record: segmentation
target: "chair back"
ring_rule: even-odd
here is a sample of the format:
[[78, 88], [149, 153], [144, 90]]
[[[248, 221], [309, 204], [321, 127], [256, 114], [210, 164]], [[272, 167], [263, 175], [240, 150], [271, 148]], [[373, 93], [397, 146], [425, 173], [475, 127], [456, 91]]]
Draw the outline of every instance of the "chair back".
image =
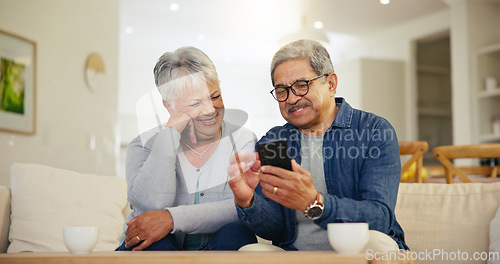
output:
[[410, 159], [402, 166], [402, 174], [408, 171], [411, 165], [416, 161], [416, 170], [415, 174], [417, 183], [422, 183], [423, 181], [422, 175], [423, 161], [423, 156], [428, 150], [428, 143], [425, 141], [399, 141], [399, 147], [400, 155], [412, 155]]
[[464, 158], [492, 158], [490, 159], [500, 158], [500, 143], [483, 143], [485, 144], [463, 145], [458, 145], [438, 146], [433, 149], [433, 155], [443, 166], [447, 183], [453, 183], [453, 176], [458, 176], [463, 183], [470, 183], [473, 181], [467, 175], [488, 175], [493, 178], [497, 177], [499, 170], [499, 166], [494, 164], [490, 166], [486, 165], [482, 166], [468, 166], [456, 167], [452, 162], [452, 160]]

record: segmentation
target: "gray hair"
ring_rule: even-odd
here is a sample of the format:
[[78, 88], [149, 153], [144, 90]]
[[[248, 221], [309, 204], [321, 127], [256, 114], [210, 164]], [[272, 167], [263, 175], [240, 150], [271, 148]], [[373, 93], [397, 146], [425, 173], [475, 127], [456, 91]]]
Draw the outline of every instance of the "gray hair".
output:
[[188, 89], [197, 91], [207, 87], [207, 84], [218, 84], [219, 81], [215, 66], [208, 56], [202, 51], [194, 47], [180, 47], [173, 52], [165, 52], [158, 60], [153, 71], [156, 85], [163, 99], [167, 101], [170, 105], [174, 106], [174, 100], [183, 94]]
[[310, 63], [313, 70], [318, 75], [334, 73], [334, 68], [328, 52], [324, 46], [317, 41], [305, 39], [292, 42], [280, 48], [279, 52], [276, 52], [272, 60], [271, 67], [271, 75], [272, 85], [275, 86], [274, 79], [274, 74], [276, 67], [285, 62], [289, 60], [298, 59], [307, 59]]

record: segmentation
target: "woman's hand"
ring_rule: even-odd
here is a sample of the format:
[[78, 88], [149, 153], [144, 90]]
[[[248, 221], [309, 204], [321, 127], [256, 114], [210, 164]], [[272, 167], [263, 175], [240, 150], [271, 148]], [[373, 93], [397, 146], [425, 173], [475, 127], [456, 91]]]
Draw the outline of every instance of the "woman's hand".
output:
[[183, 112], [178, 111], [176, 112], [172, 112], [170, 117], [166, 125], [166, 127], [171, 128], [176, 130], [182, 135], [183, 135], [188, 138], [193, 145], [197, 143], [193, 122], [191, 118], [185, 113]]
[[169, 234], [173, 228], [173, 220], [169, 210], [155, 210], [153, 211], [148, 211], [135, 217], [126, 223], [128, 227], [125, 234], [125, 248], [128, 248], [139, 245], [133, 249], [135, 251], [144, 250], [152, 244], [160, 240]]
[[[257, 153], [251, 153], [246, 155], [242, 152], [238, 152], [230, 158], [230, 164], [228, 168], [228, 173], [230, 177], [228, 183], [234, 194], [235, 204], [243, 208], [251, 206], [253, 199], [255, 189], [259, 182], [259, 172], [261, 164], [257, 157]], [[249, 164], [253, 162], [253, 164]]]

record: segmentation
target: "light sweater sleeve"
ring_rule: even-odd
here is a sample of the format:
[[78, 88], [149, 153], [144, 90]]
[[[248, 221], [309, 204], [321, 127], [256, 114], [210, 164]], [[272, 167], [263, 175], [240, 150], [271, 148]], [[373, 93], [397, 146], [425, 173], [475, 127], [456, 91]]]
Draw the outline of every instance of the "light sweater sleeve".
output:
[[160, 210], [173, 205], [176, 191], [176, 158], [180, 140], [180, 133], [174, 129], [164, 128], [144, 143], [141, 140], [140, 136], [133, 140], [128, 147], [126, 165], [126, 176], [128, 187], [128, 199], [133, 208], [141, 212], [145, 212], [151, 210]]
[[174, 223], [174, 228], [172, 233], [179, 232], [190, 234], [209, 233], [213, 233], [215, 232], [225, 225], [239, 220], [233, 199], [227, 199], [221, 201], [192, 205], [172, 207], [167, 209], [171, 213]]

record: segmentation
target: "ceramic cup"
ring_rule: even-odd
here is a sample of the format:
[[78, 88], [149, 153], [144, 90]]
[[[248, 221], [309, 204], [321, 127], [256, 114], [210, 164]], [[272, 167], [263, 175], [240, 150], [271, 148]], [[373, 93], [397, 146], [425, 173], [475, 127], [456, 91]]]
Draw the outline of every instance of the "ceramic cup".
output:
[[97, 243], [99, 236], [99, 227], [95, 226], [74, 226], [70, 227], [63, 227], [63, 239], [67, 249], [73, 254], [79, 255], [80, 254], [89, 254], [95, 247]]
[[359, 254], [367, 243], [369, 239], [369, 231], [367, 223], [329, 223], [327, 226], [328, 235], [328, 239], [330, 244], [335, 251], [340, 254]]

